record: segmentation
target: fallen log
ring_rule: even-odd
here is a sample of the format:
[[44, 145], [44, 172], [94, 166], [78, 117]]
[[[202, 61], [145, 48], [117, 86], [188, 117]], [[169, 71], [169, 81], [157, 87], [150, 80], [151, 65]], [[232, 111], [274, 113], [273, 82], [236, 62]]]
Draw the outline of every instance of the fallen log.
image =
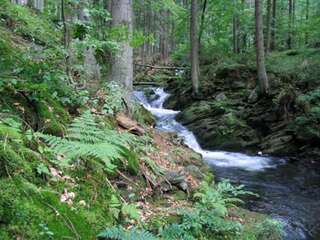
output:
[[161, 86], [161, 84], [156, 82], [134, 82], [133, 85], [137, 86], [141, 85], [150, 86]]
[[135, 63], [134, 65], [147, 68], [159, 69], [170, 70], [185, 70], [186, 68], [186, 67], [170, 66], [158, 66], [148, 65]]
[[141, 126], [135, 121], [127, 116], [123, 113], [118, 113], [116, 116], [116, 120], [119, 126], [134, 134], [140, 136], [144, 134], [145, 134], [145, 129]]

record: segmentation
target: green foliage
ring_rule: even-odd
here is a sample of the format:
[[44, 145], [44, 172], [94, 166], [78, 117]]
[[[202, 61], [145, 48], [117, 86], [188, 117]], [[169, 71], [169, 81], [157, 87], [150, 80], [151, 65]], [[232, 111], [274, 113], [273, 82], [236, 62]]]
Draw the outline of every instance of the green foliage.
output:
[[122, 215], [126, 218], [135, 220], [139, 220], [140, 216], [139, 210], [137, 209], [135, 205], [131, 204], [124, 204], [121, 209], [121, 211]]
[[131, 229], [130, 231], [126, 231], [126, 230], [119, 226], [114, 227], [110, 228], [109, 228], [103, 231], [97, 236], [99, 239], [126, 240], [155, 240], [159, 239], [157, 238], [152, 234], [144, 230], [140, 230], [136, 228]]
[[137, 158], [128, 154], [132, 153], [128, 149], [130, 143], [134, 141], [134, 137], [128, 134], [120, 134], [116, 131], [111, 129], [101, 129], [95, 121], [94, 117], [88, 110], [79, 117], [74, 120], [68, 129], [67, 133], [64, 138], [41, 134], [40, 135], [51, 147], [56, 154], [63, 154], [64, 158], [63, 162], [69, 165], [71, 161], [79, 159], [93, 158], [101, 160], [109, 171], [114, 171], [119, 163], [119, 160], [122, 160], [127, 157], [128, 165], [137, 166]]
[[318, 106], [320, 102], [320, 89], [315, 89], [317, 90], [312, 91], [307, 94], [299, 96], [297, 100], [299, 105], [304, 111], [299, 114], [290, 125], [290, 128], [295, 132], [299, 139], [310, 142], [320, 138], [319, 126], [320, 120], [320, 107]]
[[163, 231], [161, 232], [161, 236], [162, 236], [164, 240], [183, 240], [181, 239], [188, 240], [195, 240], [195, 238], [184, 229], [182, 225], [176, 224], [170, 224], [169, 226], [165, 227]]
[[60, 36], [58, 32], [54, 30], [53, 24], [44, 17], [35, 14], [28, 8], [15, 4], [13, 4], [8, 1], [0, 1], [0, 7], [2, 10], [0, 15], [0, 19], [4, 19], [12, 23], [12, 31], [17, 32], [28, 39], [36, 42], [41, 44], [45, 44], [49, 43], [52, 44], [57, 43]]
[[[243, 189], [242, 185], [238, 186], [234, 186], [225, 180], [218, 184], [209, 186], [207, 183], [204, 183], [198, 193], [195, 194], [196, 201], [193, 208], [183, 209], [178, 211], [178, 217], [173, 224], [171, 221], [170, 224], [161, 224], [158, 236], [149, 233], [144, 230], [138, 230], [134, 228], [130, 230], [124, 230], [121, 226], [116, 226], [106, 229], [97, 236], [102, 239], [119, 239], [123, 240], [128, 239], [149, 239], [178, 240], [213, 239], [228, 239], [232, 240], [237, 239], [242, 239], [243, 226], [238, 222], [228, 219], [228, 208], [243, 202], [238, 198], [247, 195], [252, 195], [252, 193]], [[252, 233], [254, 237], [259, 236], [255, 239], [262, 239], [268, 236], [270, 226], [277, 221], [270, 220], [270, 221], [257, 225]], [[278, 238], [270, 238], [274, 239]]]
[[228, 214], [228, 208], [235, 206], [236, 204], [243, 203], [240, 197], [247, 195], [252, 195], [253, 193], [243, 190], [244, 186], [234, 186], [225, 180], [215, 185], [210, 185], [206, 183], [203, 183], [199, 191], [193, 195], [197, 201], [196, 202], [193, 209], [187, 209], [179, 212], [181, 219], [181, 224], [172, 224], [163, 229], [162, 236], [166, 239], [209, 239], [213, 236], [217, 239], [235, 239], [241, 236], [243, 226], [238, 222], [227, 220], [226, 218]]
[[284, 235], [282, 223], [276, 220], [268, 218], [261, 223], [257, 224], [255, 231], [256, 237], [257, 240], [278, 240], [282, 239], [283, 235]]
[[119, 84], [114, 82], [111, 82], [106, 85], [107, 95], [105, 99], [105, 103], [103, 107], [104, 112], [108, 114], [114, 114], [123, 110], [124, 110], [124, 101], [123, 99], [125, 95], [125, 91], [124, 90]]
[[[0, 139], [3, 140], [9, 139], [11, 140], [15, 140], [16, 142], [20, 142], [22, 141], [21, 128], [21, 123], [19, 120], [18, 122], [16, 118], [9, 117], [2, 119], [0, 119]], [[0, 115], [1, 117], [1, 113]]]
[[235, 186], [231, 184], [229, 180], [223, 180], [217, 184], [215, 184], [210, 186], [208, 183], [204, 182], [201, 187], [199, 192], [194, 195], [195, 198], [198, 199], [200, 204], [208, 207], [209, 208], [215, 208], [215, 206], [223, 205], [227, 207], [231, 207], [235, 205], [244, 202], [239, 198], [248, 195], [252, 195], [256, 196], [257, 195], [249, 191], [244, 190], [244, 185]]

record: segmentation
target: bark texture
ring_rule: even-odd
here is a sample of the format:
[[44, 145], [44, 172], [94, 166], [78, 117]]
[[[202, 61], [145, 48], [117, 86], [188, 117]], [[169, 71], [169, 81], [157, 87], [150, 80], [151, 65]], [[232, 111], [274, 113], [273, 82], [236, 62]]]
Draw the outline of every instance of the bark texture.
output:
[[272, 42], [271, 38], [272, 34], [271, 32], [272, 22], [272, 0], [268, 0], [267, 3], [267, 28], [266, 35], [267, 33], [266, 48], [266, 53], [268, 53], [270, 51], [271, 47], [271, 40]]
[[191, 22], [190, 27], [191, 27], [190, 31], [191, 49], [191, 62], [192, 66], [191, 73], [193, 89], [193, 93], [196, 95], [200, 94], [199, 93], [199, 44], [198, 31], [198, 27], [197, 14], [198, 4], [197, 0], [192, 0], [191, 9]]
[[268, 78], [266, 72], [265, 63], [264, 44], [263, 27], [262, 6], [263, 0], [255, 0], [255, 9], [256, 31], [256, 59], [257, 65], [258, 79], [260, 91], [258, 92], [262, 95], [264, 95], [268, 94], [269, 90], [269, 85]]
[[272, 13], [271, 30], [271, 39], [270, 48], [271, 50], [275, 50], [276, 46], [276, 25], [277, 9], [277, 0], [272, 0]]
[[132, 37], [132, 0], [114, 0], [112, 3], [112, 23], [113, 27], [119, 27], [124, 26], [126, 29], [128, 38], [120, 43], [119, 42], [120, 48], [119, 52], [113, 57], [112, 72], [112, 80], [121, 84], [128, 90], [131, 91], [133, 84], [133, 49], [130, 44]]

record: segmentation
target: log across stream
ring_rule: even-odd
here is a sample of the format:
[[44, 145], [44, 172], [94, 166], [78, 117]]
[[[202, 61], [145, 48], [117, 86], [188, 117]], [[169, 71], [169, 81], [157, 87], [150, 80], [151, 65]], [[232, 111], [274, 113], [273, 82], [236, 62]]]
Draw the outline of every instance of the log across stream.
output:
[[[249, 200], [247, 206], [248, 209], [259, 212], [265, 213], [283, 222], [286, 234], [285, 239], [292, 240], [309, 239], [320, 240], [320, 173], [313, 167], [304, 166], [303, 163], [292, 163], [288, 162], [284, 159], [275, 158], [270, 156], [250, 156], [245, 154], [220, 151], [210, 151], [202, 149], [193, 133], [174, 119], [179, 112], [162, 107], [169, 95], [163, 88], [149, 88], [135, 90], [135, 95], [139, 102], [155, 116], [157, 120], [156, 128], [165, 131], [176, 132], [180, 137], [184, 139], [185, 144], [202, 155], [204, 159], [213, 167], [218, 178], [227, 178], [236, 183], [244, 184], [250, 190], [259, 194], [259, 198]], [[145, 94], [146, 90], [152, 91], [152, 98], [148, 98]]]

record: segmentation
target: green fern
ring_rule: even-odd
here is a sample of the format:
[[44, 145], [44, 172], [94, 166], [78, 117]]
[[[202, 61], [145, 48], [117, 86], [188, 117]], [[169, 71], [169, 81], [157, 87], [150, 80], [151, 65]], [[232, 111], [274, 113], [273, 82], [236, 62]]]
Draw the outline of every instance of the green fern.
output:
[[102, 161], [107, 169], [112, 171], [117, 167], [116, 163], [125, 158], [128, 162], [129, 169], [137, 168], [138, 164], [136, 155], [129, 150], [130, 142], [134, 141], [134, 137], [127, 134], [121, 134], [114, 130], [110, 129], [101, 129], [95, 121], [94, 116], [88, 111], [87, 111], [73, 121], [69, 128], [68, 128], [66, 136], [63, 138], [50, 135], [39, 134], [56, 154], [63, 154], [66, 163], [70, 163], [73, 160], [87, 158], [95, 158]]
[[214, 209], [223, 216], [227, 214], [227, 208], [234, 206], [238, 204], [242, 204], [244, 202], [239, 198], [246, 195], [251, 195], [256, 196], [258, 195], [248, 191], [244, 190], [244, 185], [235, 186], [231, 184], [228, 180], [224, 180], [219, 183], [215, 185], [210, 185], [206, 183], [203, 183], [199, 192], [195, 193], [194, 196], [198, 200], [198, 203], [209, 208]]
[[118, 240], [160, 240], [151, 233], [145, 230], [140, 230], [136, 228], [134, 228], [128, 231], [123, 228], [120, 226], [114, 226], [103, 231], [97, 236], [99, 239]]
[[163, 231], [161, 233], [161, 237], [165, 240], [195, 240], [195, 238], [191, 235], [186, 232], [183, 225], [175, 224], [170, 224], [170, 225], [165, 227]]

